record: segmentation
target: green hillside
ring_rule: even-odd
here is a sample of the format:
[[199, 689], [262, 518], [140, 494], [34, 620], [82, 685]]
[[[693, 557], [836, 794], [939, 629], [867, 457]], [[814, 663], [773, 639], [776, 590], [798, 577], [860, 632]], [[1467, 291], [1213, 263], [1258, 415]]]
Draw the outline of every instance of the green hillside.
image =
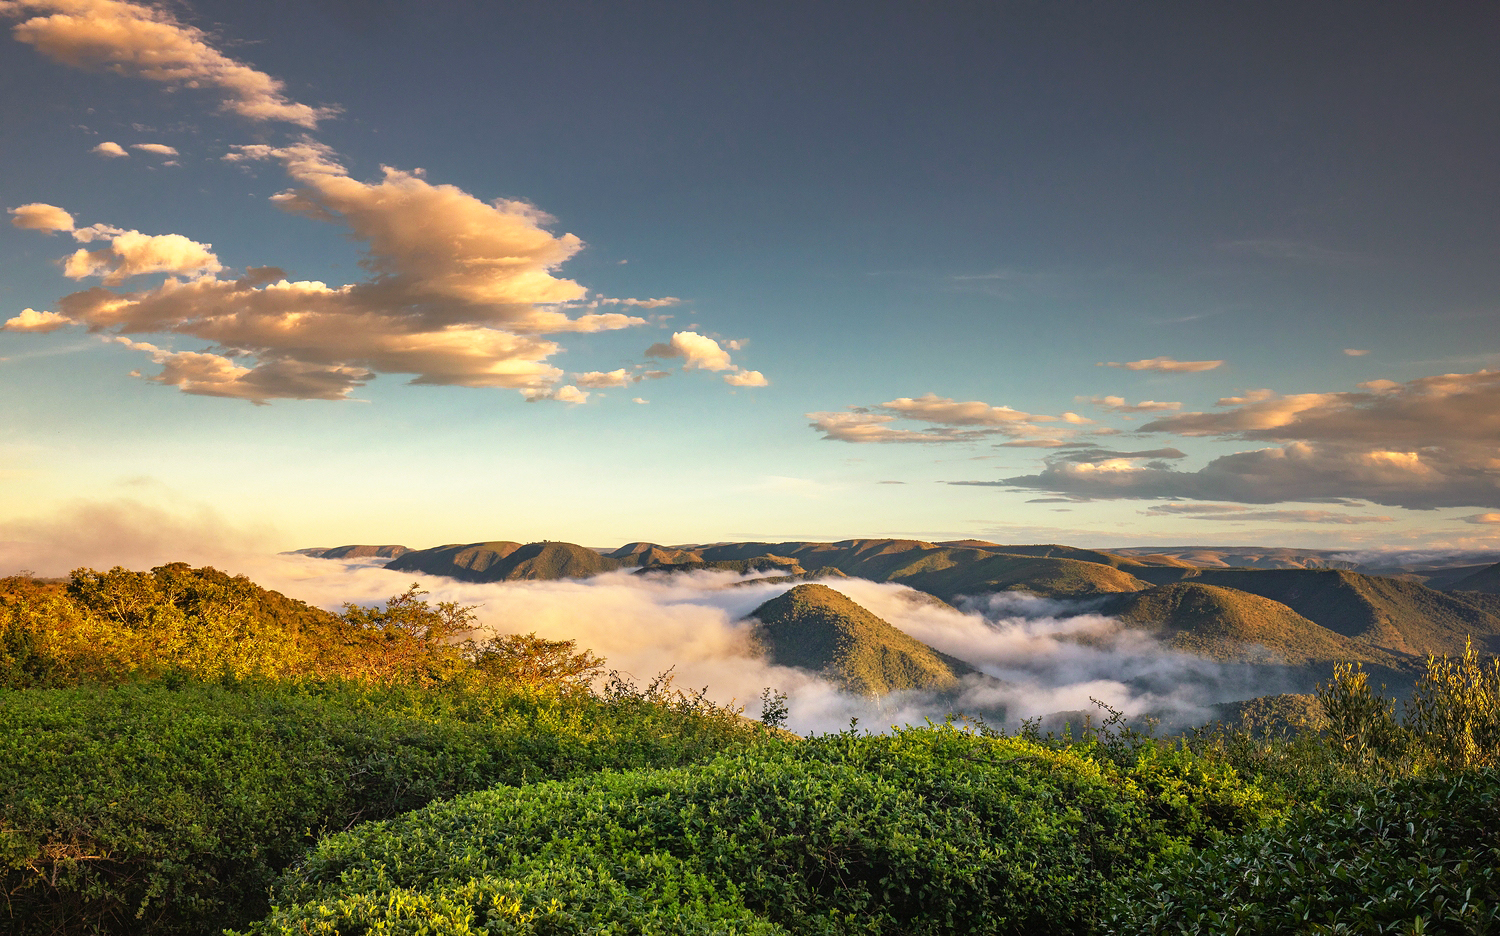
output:
[[833, 589], [819, 584], [802, 584], [760, 606], [750, 615], [761, 623], [756, 633], [773, 663], [823, 673], [849, 692], [876, 697], [900, 689], [947, 689], [956, 686], [959, 676], [972, 671], [965, 663], [946, 656], [907, 635]]
[[1254, 594], [1231, 588], [1193, 583], [1180, 583], [1117, 596], [1099, 608], [1101, 613], [1113, 616], [1128, 626], [1155, 632], [1176, 649], [1223, 662], [1275, 662], [1295, 665], [1355, 660], [1387, 666], [1400, 666], [1401, 659], [1318, 625], [1282, 603]]
[[1500, 649], [1500, 615], [1470, 600], [1403, 580], [1331, 569], [1278, 569], [1270, 570], [1201, 570], [1187, 581], [1233, 588], [1280, 602], [1318, 625], [1364, 644], [1415, 657], [1461, 653], [1469, 635], [1484, 649]]
[[523, 545], [507, 541], [454, 545], [409, 552], [392, 561], [386, 568], [398, 571], [413, 571], [477, 582], [585, 578], [628, 565], [582, 546], [557, 542], [545, 542]]
[[743, 574], [754, 572], [776, 571], [788, 576], [803, 575], [807, 572], [795, 560], [776, 556], [762, 556], [754, 559], [734, 560], [706, 560], [660, 563], [644, 566], [634, 574], [685, 572], [708, 570], [727, 571]]

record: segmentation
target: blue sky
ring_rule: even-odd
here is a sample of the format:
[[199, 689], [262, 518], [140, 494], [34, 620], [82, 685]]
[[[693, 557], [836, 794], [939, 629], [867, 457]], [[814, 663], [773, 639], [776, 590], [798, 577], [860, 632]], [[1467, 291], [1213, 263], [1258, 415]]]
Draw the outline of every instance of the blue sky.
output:
[[0, 384], [9, 416], [0, 435], [0, 539], [23, 540], [81, 503], [146, 505], [260, 533], [280, 548], [332, 543], [558, 539], [594, 544], [902, 535], [1104, 545], [1255, 542], [1310, 546], [1476, 548], [1500, 546], [1499, 212], [1500, 70], [1490, 47], [1500, 13], [1474, 4], [601, 4], [201, 3], [154, 6], [122, 0], [0, 1], [8, 38], [0, 59], [4, 225], [0, 244]]

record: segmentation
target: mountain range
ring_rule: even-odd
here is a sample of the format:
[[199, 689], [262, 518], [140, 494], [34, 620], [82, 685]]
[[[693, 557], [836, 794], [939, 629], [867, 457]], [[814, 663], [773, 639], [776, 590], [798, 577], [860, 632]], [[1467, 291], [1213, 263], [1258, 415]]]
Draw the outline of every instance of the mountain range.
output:
[[1358, 662], [1401, 693], [1430, 654], [1458, 654], [1470, 637], [1483, 652], [1500, 653], [1500, 558], [1468, 555], [1444, 561], [1420, 556], [1404, 564], [1383, 556], [1366, 563], [1332, 551], [1250, 547], [1094, 550], [1060, 545], [1006, 545], [977, 540], [933, 542], [899, 539], [857, 539], [837, 542], [740, 542], [667, 546], [640, 541], [607, 551], [568, 543], [495, 541], [415, 549], [398, 546], [349, 546], [300, 550], [305, 555], [335, 559], [389, 559], [385, 568], [477, 582], [578, 579], [624, 569], [646, 575], [715, 570], [758, 575], [757, 581], [801, 583], [755, 610], [759, 635], [771, 660], [823, 673], [851, 691], [875, 695], [901, 688], [944, 689], [973, 668], [916, 641], [816, 579], [844, 576], [905, 585], [938, 601], [958, 603], [996, 592], [1019, 592], [1057, 600], [1062, 608], [1109, 617], [1116, 626], [1150, 633], [1177, 650], [1234, 666], [1265, 667], [1284, 691], [1307, 691], [1339, 661]]

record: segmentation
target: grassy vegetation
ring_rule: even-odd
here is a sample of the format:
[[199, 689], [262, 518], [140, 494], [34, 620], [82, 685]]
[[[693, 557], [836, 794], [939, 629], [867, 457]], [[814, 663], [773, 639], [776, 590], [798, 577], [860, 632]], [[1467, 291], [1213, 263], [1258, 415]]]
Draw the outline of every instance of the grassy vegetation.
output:
[[1061, 750], [1016, 738], [987, 738], [948, 727], [908, 729], [886, 737], [846, 734], [740, 752], [692, 769], [637, 771], [465, 796], [386, 823], [367, 824], [325, 841], [276, 888], [276, 911], [254, 933], [401, 931], [420, 920], [434, 934], [639, 932], [890, 933], [1085, 933], [1096, 919], [1108, 881], [1191, 844], [1259, 823], [1274, 806], [1230, 769], [1205, 767], [1186, 753], [1148, 749], [1124, 768], [1084, 748]]
[[[1500, 664], [1468, 645], [1461, 656], [1431, 658], [1400, 715], [1358, 665], [1341, 664], [1315, 699], [1288, 696], [1235, 706], [1238, 724], [1162, 741], [1123, 728], [1117, 713], [1081, 737], [1001, 736], [974, 722], [796, 739], [657, 681], [643, 689], [603, 675], [604, 662], [568, 643], [523, 636], [467, 643], [468, 608], [427, 604], [414, 589], [379, 606], [329, 614], [210, 569], [171, 565], [147, 573], [78, 571], [64, 584], [0, 581], [0, 930], [22, 934], [308, 934], [458, 934], [1479, 933], [1500, 931]], [[876, 638], [882, 654], [845, 662], [885, 678], [895, 639], [809, 585], [762, 607], [773, 621], [831, 613], [827, 634]], [[1163, 592], [1173, 613], [1210, 614], [1226, 590], [1196, 587]], [[870, 547], [884, 562], [902, 549]]]

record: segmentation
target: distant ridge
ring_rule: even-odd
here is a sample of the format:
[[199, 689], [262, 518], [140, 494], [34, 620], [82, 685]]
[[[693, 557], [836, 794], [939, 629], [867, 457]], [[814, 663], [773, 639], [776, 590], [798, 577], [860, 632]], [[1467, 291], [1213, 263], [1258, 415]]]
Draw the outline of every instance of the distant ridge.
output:
[[316, 558], [336, 559], [357, 558], [396, 558], [412, 550], [402, 545], [347, 545], [338, 547], [301, 549], [294, 552]]
[[1111, 598], [1098, 609], [1101, 614], [1116, 617], [1127, 626], [1155, 633], [1176, 649], [1221, 662], [1269, 662], [1297, 665], [1346, 661], [1358, 661], [1390, 667], [1402, 665], [1402, 658], [1327, 629], [1275, 600], [1241, 590], [1193, 582], [1160, 586]]
[[1448, 586], [1453, 590], [1458, 591], [1471, 591], [1495, 594], [1500, 594], [1500, 563], [1495, 563]]
[[567, 578], [585, 578], [623, 567], [625, 563], [579, 545], [549, 541], [523, 545], [508, 540], [464, 545], [453, 545], [405, 553], [387, 565], [387, 569], [447, 576], [467, 581], [482, 582], [525, 580], [551, 580]]
[[868, 696], [881, 696], [897, 690], [912, 689], [946, 690], [956, 687], [961, 676], [975, 671], [964, 662], [944, 655], [904, 633], [834, 589], [818, 584], [801, 584], [757, 607], [749, 616], [760, 622], [755, 632], [775, 664], [819, 672], [847, 691]]

